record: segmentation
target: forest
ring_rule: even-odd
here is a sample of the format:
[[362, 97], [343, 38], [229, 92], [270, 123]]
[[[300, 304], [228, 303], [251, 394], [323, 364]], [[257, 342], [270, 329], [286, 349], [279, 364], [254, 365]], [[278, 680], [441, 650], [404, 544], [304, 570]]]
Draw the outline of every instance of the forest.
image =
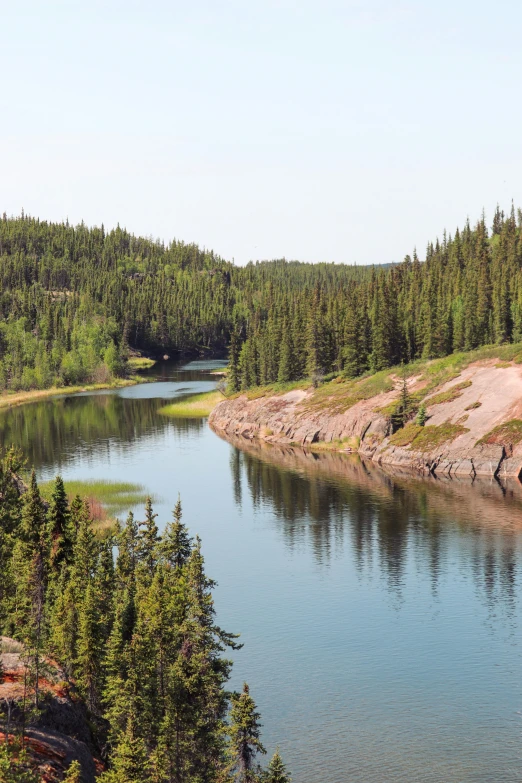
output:
[[469, 223], [427, 246], [422, 262], [415, 250], [400, 263], [369, 267], [327, 263], [307, 264], [282, 260], [252, 263], [240, 268], [195, 245], [136, 237], [119, 227], [113, 230], [44, 222], [24, 215], [0, 219], [0, 390], [34, 389], [110, 380], [128, 373], [127, 359], [132, 349], [152, 355], [230, 355], [229, 387], [233, 391], [267, 383], [323, 378], [333, 373], [353, 377], [419, 358], [433, 358], [490, 344], [522, 340], [522, 212], [513, 208], [506, 214], [497, 207], [490, 229], [484, 216], [473, 226]]
[[[151, 502], [147, 500], [143, 522], [129, 514], [125, 523], [104, 537], [94, 534], [88, 506], [79, 496], [69, 503], [63, 481], [57, 476], [49, 503], [43, 500], [33, 471], [28, 487], [19, 479], [24, 466], [20, 455], [11, 449], [0, 461], [0, 628], [4, 642], [19, 643], [24, 668], [22, 693], [17, 700], [2, 699], [3, 724], [7, 740], [0, 745], [0, 780], [4, 783], [31, 783], [41, 779], [24, 748], [25, 728], [30, 725], [45, 726], [47, 713], [53, 715], [52, 670], [59, 671], [61, 695], [72, 693], [72, 702], [86, 713], [90, 747], [101, 763], [100, 783], [228, 783], [285, 783], [291, 780], [278, 751], [263, 770], [257, 757], [265, 753], [260, 736], [260, 716], [246, 683], [241, 693], [226, 690], [232, 664], [225, 652], [241, 648], [236, 635], [224, 631], [216, 623], [212, 591], [216, 583], [206, 575], [200, 539], [191, 537], [183, 521], [180, 501], [160, 536]], [[75, 761], [63, 779], [71, 783], [82, 781], [80, 766]], [[74, 737], [74, 721], [67, 721]], [[0, 683], [5, 675], [0, 666]]]

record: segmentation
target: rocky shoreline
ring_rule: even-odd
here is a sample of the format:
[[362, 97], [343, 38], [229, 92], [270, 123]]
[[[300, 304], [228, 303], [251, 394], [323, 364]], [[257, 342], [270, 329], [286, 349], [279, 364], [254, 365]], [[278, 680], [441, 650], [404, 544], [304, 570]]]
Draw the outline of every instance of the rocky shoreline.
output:
[[[426, 401], [428, 420], [425, 433], [435, 435], [439, 441], [444, 427], [451, 428], [450, 436], [441, 442], [418, 448], [414, 442], [399, 446], [393, 441], [391, 419], [385, 411], [399, 397], [398, 387], [356, 402], [343, 410], [338, 398], [330, 405], [323, 397], [321, 406], [315, 402], [315, 389], [297, 389], [281, 394], [270, 394], [251, 399], [245, 393], [219, 403], [210, 415], [209, 425], [226, 438], [238, 438], [248, 441], [259, 440], [282, 445], [353, 452], [380, 465], [412, 470], [425, 474], [474, 477], [481, 476], [518, 478], [522, 472], [522, 442], [515, 437], [508, 426], [502, 432], [502, 425], [522, 424], [522, 366], [511, 363], [498, 364], [493, 359], [470, 365], [454, 378], [430, 394]], [[413, 394], [418, 387], [418, 379], [412, 378], [408, 382]]]

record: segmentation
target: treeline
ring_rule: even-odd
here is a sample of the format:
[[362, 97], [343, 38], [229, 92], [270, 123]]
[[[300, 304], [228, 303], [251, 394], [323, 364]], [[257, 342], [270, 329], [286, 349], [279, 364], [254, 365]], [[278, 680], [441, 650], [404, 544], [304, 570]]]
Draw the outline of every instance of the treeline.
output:
[[[26, 492], [18, 477], [22, 466], [19, 456], [11, 450], [0, 463], [0, 633], [21, 642], [26, 670], [23, 702], [17, 705], [18, 724], [9, 713], [10, 731], [21, 730], [38, 716], [48, 697], [44, 681], [51, 660], [56, 662], [87, 708], [92, 732], [108, 768], [99, 778], [102, 783], [142, 783], [147, 780], [163, 783], [228, 783], [284, 783], [290, 779], [278, 752], [264, 771], [256, 761], [265, 751], [260, 739], [260, 715], [246, 685], [241, 693], [230, 693], [226, 687], [232, 666], [225, 651], [238, 648], [237, 637], [222, 630], [216, 623], [212, 592], [215, 583], [206, 575], [200, 540], [189, 537], [178, 501], [171, 521], [160, 536], [151, 503], [147, 502], [144, 522], [137, 522], [131, 513], [115, 535], [102, 540], [94, 535], [87, 505], [78, 496], [69, 504], [62, 480], [57, 477], [49, 504], [43, 502], [34, 474]], [[0, 753], [0, 768], [17, 772], [18, 744], [14, 754], [4, 747]], [[14, 774], [5, 780], [27, 780]]]
[[400, 264], [372, 267], [273, 261], [238, 267], [199, 247], [174, 241], [169, 244], [134, 236], [119, 227], [113, 230], [47, 223], [25, 216], [0, 219], [0, 389], [44, 387], [54, 383], [67, 384], [125, 374], [129, 348], [156, 354], [230, 352], [232, 390], [278, 381], [284, 382], [339, 373], [352, 377], [418, 358], [439, 357], [458, 350], [522, 339], [522, 279], [521, 212], [506, 215], [497, 208], [490, 231], [484, 218], [428, 246], [422, 263], [415, 252]]
[[279, 280], [273, 285], [271, 279], [260, 292], [246, 315], [237, 319], [231, 339], [229, 384], [233, 391], [267, 383], [295, 381], [304, 378], [319, 379], [331, 373], [356, 377], [367, 371], [374, 372], [403, 362], [408, 363], [417, 359], [441, 357], [460, 350], [470, 350], [486, 344], [516, 342], [522, 340], [522, 213], [513, 209], [507, 217], [497, 208], [490, 233], [483, 217], [473, 229], [468, 223], [452, 237], [444, 235], [442, 242], [428, 245], [425, 262], [421, 263], [415, 252], [400, 264], [384, 269], [372, 268], [367, 276], [354, 276], [348, 280], [324, 276], [301, 287]]
[[243, 332], [267, 299], [265, 290], [276, 286], [301, 292], [302, 297], [318, 281], [329, 287], [366, 273], [365, 269], [327, 264], [313, 266], [282, 261], [239, 268], [192, 244], [173, 241], [169, 244], [134, 236], [119, 227], [108, 233], [102, 228], [48, 223], [23, 215], [12, 219], [4, 215], [0, 222], [0, 389], [12, 390], [105, 381], [126, 374], [129, 347], [155, 355], [184, 353], [226, 352], [234, 327]]

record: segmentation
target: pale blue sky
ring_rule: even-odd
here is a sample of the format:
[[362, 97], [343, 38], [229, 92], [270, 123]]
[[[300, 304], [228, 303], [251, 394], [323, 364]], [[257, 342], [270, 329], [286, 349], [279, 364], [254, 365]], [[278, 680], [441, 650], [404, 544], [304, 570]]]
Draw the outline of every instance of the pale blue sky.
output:
[[512, 199], [522, 207], [522, 5], [518, 2], [470, 0], [419, 2], [379, 0], [347, 1], [157, 0], [30, 0], [20, 3], [0, 1], [0, 211], [26, 212], [48, 219], [124, 225], [135, 233], [194, 241], [242, 264], [250, 259], [280, 257], [365, 263], [399, 260], [416, 244], [422, 257], [428, 240], [480, 215], [483, 206], [490, 218], [497, 201], [507, 209]]

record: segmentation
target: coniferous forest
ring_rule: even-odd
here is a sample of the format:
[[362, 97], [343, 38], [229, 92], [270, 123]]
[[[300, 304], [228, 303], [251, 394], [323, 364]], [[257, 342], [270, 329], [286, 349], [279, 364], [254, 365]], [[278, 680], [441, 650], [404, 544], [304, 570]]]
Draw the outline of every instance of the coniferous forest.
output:
[[[246, 684], [240, 694], [226, 690], [232, 664], [225, 653], [240, 646], [235, 635], [225, 632], [216, 623], [212, 592], [215, 583], [206, 575], [200, 540], [191, 538], [183, 521], [180, 501], [177, 505], [161, 536], [150, 500], [146, 504], [144, 521], [138, 522], [131, 513], [115, 533], [103, 538], [95, 536], [87, 503], [78, 496], [69, 504], [62, 479], [57, 477], [49, 503], [42, 499], [34, 472], [26, 488], [18, 476], [24, 465], [13, 449], [0, 460], [0, 629], [4, 637], [20, 643], [25, 670], [23, 699], [0, 705], [6, 734], [14, 739], [0, 745], [0, 780], [10, 783], [31, 783], [42, 778], [35, 776], [20, 744], [26, 725], [38, 725], [39, 717], [57, 702], [49, 695], [50, 665], [58, 667], [63, 681], [59, 695], [72, 693], [72, 703], [86, 713], [91, 751], [102, 761], [101, 783], [227, 783], [284, 783], [291, 780], [277, 751], [264, 771], [258, 763], [258, 755], [265, 753], [260, 737], [260, 716]], [[74, 762], [66, 780], [81, 781], [80, 769]], [[66, 731], [74, 733], [74, 721], [66, 717]]]
[[418, 358], [440, 357], [456, 351], [522, 339], [522, 213], [512, 208], [507, 215], [498, 209], [489, 228], [484, 217], [428, 245], [423, 262], [415, 251], [398, 264], [369, 267], [277, 261], [252, 263], [240, 268], [195, 245], [174, 241], [168, 244], [134, 236], [119, 227], [114, 230], [49, 223], [25, 216], [0, 219], [0, 390], [17, 390], [109, 380], [126, 374], [130, 348], [154, 355], [230, 353], [230, 386], [234, 390], [277, 381], [284, 382], [339, 373], [352, 377]]

